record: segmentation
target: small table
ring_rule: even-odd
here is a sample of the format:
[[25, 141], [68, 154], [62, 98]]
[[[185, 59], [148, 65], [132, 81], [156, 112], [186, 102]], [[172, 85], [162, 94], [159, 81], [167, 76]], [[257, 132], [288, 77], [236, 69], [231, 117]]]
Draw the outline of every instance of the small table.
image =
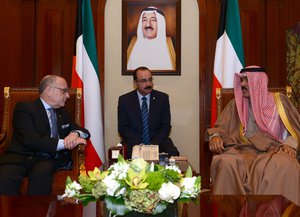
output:
[[[184, 204], [178, 203], [177, 210], [177, 215], [173, 216], [172, 217], [209, 217], [228, 216], [233, 217], [260, 216], [264, 216], [268, 211], [268, 216], [279, 217], [284, 216], [295, 217], [300, 216], [300, 207], [287, 200], [287, 199], [280, 195], [211, 195], [210, 191], [199, 194], [198, 198], [199, 204], [192, 202], [186, 203]], [[106, 213], [104, 211], [104, 202], [98, 202], [98, 211], [99, 217], [106, 217]], [[141, 215], [136, 214], [137, 217]], [[172, 216], [163, 216], [166, 217], [170, 217]]]
[[[178, 203], [176, 210], [177, 214], [177, 217], [205, 217], [228, 216], [232, 217], [239, 216], [256, 216], [263, 216], [258, 214], [258, 212], [262, 212], [269, 209], [269, 211], [275, 210], [281, 216], [286, 216], [293, 217], [300, 216], [300, 207], [299, 207], [286, 199], [282, 196], [270, 195], [254, 195], [250, 196], [242, 195], [211, 195], [211, 192], [203, 192], [198, 195], [198, 204], [191, 202], [184, 204]], [[28, 217], [44, 217], [48, 216], [55, 217], [81, 217], [83, 206], [80, 204], [69, 204], [63, 201], [59, 201], [56, 196], [0, 196], [0, 217], [13, 217], [17, 216]], [[98, 200], [97, 205], [97, 217], [103, 217], [104, 209], [104, 202]]]
[[82, 205], [66, 203], [65, 201], [57, 200], [57, 196], [27, 196], [21, 195], [23, 196], [0, 196], [0, 217], [19, 217], [17, 216], [26, 217], [47, 217], [45, 216], [54, 217], [82, 217]]

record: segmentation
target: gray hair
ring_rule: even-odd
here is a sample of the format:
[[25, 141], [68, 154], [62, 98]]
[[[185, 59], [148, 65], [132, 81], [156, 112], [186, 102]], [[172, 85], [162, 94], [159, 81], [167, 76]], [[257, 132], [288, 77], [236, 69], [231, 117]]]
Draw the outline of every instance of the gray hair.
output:
[[56, 75], [50, 74], [52, 75], [47, 75], [43, 78], [42, 79], [40, 82], [39, 86], [38, 87], [39, 94], [42, 94], [46, 88], [47, 87], [55, 83], [58, 77], [61, 77]]

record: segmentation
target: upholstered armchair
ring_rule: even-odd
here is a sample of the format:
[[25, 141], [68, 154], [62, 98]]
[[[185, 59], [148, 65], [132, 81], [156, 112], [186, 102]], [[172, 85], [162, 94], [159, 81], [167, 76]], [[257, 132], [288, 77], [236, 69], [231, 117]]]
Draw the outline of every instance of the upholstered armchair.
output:
[[[0, 155], [4, 152], [9, 145], [12, 138], [12, 118], [15, 105], [19, 101], [32, 101], [38, 98], [39, 94], [37, 88], [16, 88], [4, 87], [3, 122], [0, 137]], [[84, 145], [80, 145], [72, 151], [72, 168], [65, 170], [60, 170], [56, 172], [53, 178], [52, 191], [52, 195], [62, 194], [64, 192], [66, 179], [69, 175], [73, 180], [77, 180], [80, 172], [80, 166], [84, 164]], [[76, 89], [69, 89], [69, 93], [70, 97], [66, 103], [65, 107], [68, 111], [72, 119], [76, 124], [81, 125], [81, 110], [82, 92], [80, 87]], [[22, 194], [26, 194], [28, 185], [28, 180], [29, 179], [25, 178], [22, 184], [20, 189]]]

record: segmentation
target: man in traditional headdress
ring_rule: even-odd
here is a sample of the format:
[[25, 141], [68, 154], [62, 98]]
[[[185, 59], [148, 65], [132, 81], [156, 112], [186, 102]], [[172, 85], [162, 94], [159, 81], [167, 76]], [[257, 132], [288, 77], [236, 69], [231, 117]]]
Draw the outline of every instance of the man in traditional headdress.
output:
[[268, 79], [264, 69], [256, 66], [250, 66], [241, 70], [241, 73], [236, 73], [234, 80], [234, 90], [235, 98], [225, 108], [216, 122], [214, 128], [208, 129], [206, 135], [209, 140], [209, 150], [220, 154], [214, 155], [211, 166], [211, 174], [213, 186], [213, 193], [225, 195], [232, 194], [239, 195], [243, 194], [276, 195], [281, 195], [300, 206], [300, 167], [296, 157], [297, 149], [299, 148], [300, 128], [300, 116], [296, 109], [284, 94], [268, 92]]
[[133, 70], [142, 65], [147, 67], [152, 70], [171, 70], [175, 69], [175, 53], [173, 45], [171, 39], [167, 39], [166, 34], [166, 23], [164, 13], [160, 10], [154, 7], [149, 7], [144, 9], [143, 9], [139, 19], [137, 30], [137, 37], [138, 38], [134, 37], [128, 47], [127, 56], [128, 57], [127, 68], [129, 70]]

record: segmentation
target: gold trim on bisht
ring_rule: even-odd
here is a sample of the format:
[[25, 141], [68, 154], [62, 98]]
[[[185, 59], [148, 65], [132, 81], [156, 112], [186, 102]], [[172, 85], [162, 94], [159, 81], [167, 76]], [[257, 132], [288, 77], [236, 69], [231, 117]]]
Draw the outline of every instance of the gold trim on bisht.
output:
[[244, 129], [243, 125], [241, 123], [240, 125], [240, 132], [239, 130], [240, 134], [240, 139], [241, 139], [243, 143], [248, 143], [249, 145], [249, 142], [247, 138], [245, 137], [243, 133]]
[[288, 119], [284, 109], [283, 105], [281, 101], [279, 92], [277, 92], [273, 94], [276, 105], [277, 110], [282, 121], [284, 125], [292, 136], [293, 137], [295, 138], [298, 144], [299, 144], [299, 141], [296, 133], [292, 127]]

